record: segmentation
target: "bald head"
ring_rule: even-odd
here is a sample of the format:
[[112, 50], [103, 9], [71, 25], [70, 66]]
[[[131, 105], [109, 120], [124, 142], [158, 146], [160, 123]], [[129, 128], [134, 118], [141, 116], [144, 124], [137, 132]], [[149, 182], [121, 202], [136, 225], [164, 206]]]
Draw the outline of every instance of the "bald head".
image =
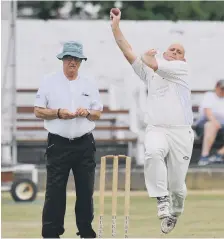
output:
[[185, 60], [185, 50], [183, 46], [184, 45], [182, 45], [178, 43], [173, 43], [175, 44], [171, 44], [168, 48], [164, 54], [164, 58], [169, 61], [178, 60], [186, 61]]

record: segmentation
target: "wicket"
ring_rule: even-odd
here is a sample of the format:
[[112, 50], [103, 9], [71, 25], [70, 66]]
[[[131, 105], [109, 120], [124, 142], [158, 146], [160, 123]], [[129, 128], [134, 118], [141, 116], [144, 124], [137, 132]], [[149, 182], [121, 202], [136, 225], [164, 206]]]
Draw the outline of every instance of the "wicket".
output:
[[100, 210], [99, 215], [99, 224], [98, 237], [101, 238], [103, 233], [103, 227], [104, 205], [104, 198], [105, 186], [106, 164], [106, 159], [111, 158], [112, 158], [113, 162], [113, 169], [112, 190], [112, 237], [116, 237], [116, 221], [117, 205], [117, 201], [118, 179], [118, 163], [120, 158], [125, 158], [126, 163], [125, 176], [125, 193], [124, 214], [125, 219], [124, 228], [124, 238], [128, 238], [129, 216], [130, 198], [130, 194], [131, 172], [131, 158], [127, 156], [123, 155], [108, 155], [101, 157], [100, 178], [100, 184], [99, 205]]

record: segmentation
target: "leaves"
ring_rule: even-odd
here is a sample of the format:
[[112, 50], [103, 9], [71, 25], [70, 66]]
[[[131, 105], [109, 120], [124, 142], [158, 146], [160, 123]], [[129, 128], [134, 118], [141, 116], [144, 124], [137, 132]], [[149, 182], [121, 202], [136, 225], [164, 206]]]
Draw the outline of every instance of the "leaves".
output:
[[[220, 1], [72, 1], [72, 8], [70, 11], [70, 16], [79, 15], [83, 10], [85, 13], [85, 6], [88, 4], [92, 4], [92, 6], [100, 6], [98, 13], [98, 19], [109, 19], [109, 15], [110, 9], [117, 6], [117, 3], [121, 3], [122, 19], [131, 20], [170, 20], [174, 21], [179, 20], [199, 20], [224, 21], [224, 2]], [[66, 1], [18, 1], [18, 8], [19, 10], [26, 7], [31, 7], [34, 11], [33, 17], [43, 19], [45, 20], [53, 18], [60, 18], [59, 10], [66, 4]]]

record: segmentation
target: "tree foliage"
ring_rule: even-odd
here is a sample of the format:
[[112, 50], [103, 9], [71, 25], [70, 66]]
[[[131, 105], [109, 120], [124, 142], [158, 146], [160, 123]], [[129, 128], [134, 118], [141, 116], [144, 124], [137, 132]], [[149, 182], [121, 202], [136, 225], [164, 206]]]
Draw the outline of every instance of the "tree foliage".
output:
[[[121, 2], [113, 1], [81, 1], [82, 4], [77, 5], [78, 1], [72, 1], [72, 7], [70, 11], [70, 15], [72, 18], [75, 14], [77, 16], [81, 12], [85, 12], [85, 6], [90, 3], [94, 6], [98, 5], [100, 8], [98, 12], [98, 19], [109, 19], [109, 12], [112, 7], [116, 7], [117, 3], [121, 3], [122, 19], [131, 20], [170, 20], [174, 21], [181, 20], [195, 20], [218, 21], [224, 21], [224, 2], [220, 1], [152, 1], [119, 1]], [[32, 8], [34, 13], [32, 17], [46, 20], [53, 18], [60, 18], [60, 10], [66, 3], [66, 1], [18, 1], [18, 8], [21, 9], [28, 6]]]

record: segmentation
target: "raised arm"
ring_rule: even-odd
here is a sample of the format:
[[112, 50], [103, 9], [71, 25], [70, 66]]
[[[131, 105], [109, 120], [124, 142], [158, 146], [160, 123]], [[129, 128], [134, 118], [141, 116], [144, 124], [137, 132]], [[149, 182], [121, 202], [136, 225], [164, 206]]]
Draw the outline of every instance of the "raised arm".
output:
[[118, 9], [115, 10], [118, 12], [118, 15], [116, 15], [113, 13], [113, 9], [111, 9], [110, 13], [111, 25], [112, 31], [116, 42], [120, 49], [123, 53], [125, 57], [131, 65], [132, 64], [133, 64], [137, 57], [133, 51], [132, 48], [125, 38], [119, 26], [120, 21], [121, 17], [121, 11]]
[[116, 16], [113, 12], [113, 9], [111, 9], [110, 15], [111, 21], [112, 19], [111, 25], [112, 31], [116, 42], [118, 46], [123, 53], [128, 62], [130, 63], [135, 72], [140, 78], [142, 80], [146, 83], [147, 83], [147, 81], [151, 79], [153, 74], [152, 73], [149, 67], [145, 65], [146, 64], [142, 61], [141, 57], [137, 57], [137, 56], [132, 49], [132, 48], [125, 38], [123, 34], [120, 29], [119, 24], [121, 17], [121, 13], [119, 9], [116, 9], [116, 10], [118, 14]]

